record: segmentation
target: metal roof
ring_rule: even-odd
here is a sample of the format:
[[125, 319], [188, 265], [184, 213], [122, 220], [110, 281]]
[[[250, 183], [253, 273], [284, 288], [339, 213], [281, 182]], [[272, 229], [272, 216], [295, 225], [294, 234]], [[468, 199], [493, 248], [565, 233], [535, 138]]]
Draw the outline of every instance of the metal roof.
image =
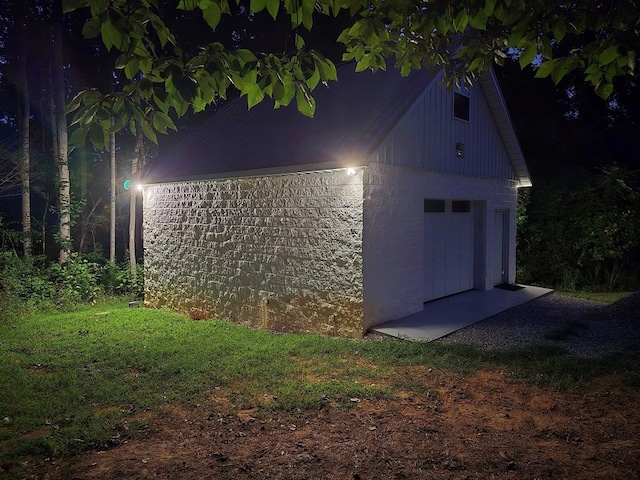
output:
[[[217, 111], [204, 115], [203, 121], [189, 131], [179, 131], [174, 141], [146, 171], [146, 182], [155, 183], [201, 178], [232, 177], [246, 175], [334, 168], [363, 165], [390, 131], [431, 83], [435, 83], [438, 72], [432, 69], [415, 71], [405, 78], [394, 67], [386, 71], [355, 73], [353, 62], [338, 66], [338, 82], [331, 82], [329, 88], [319, 85], [313, 93], [317, 106], [314, 118], [305, 117], [295, 108], [295, 101], [288, 107], [274, 109], [272, 100], [268, 99], [248, 111], [245, 97], [231, 100]], [[526, 166], [495, 78], [491, 72], [489, 80], [486, 75], [481, 84], [522, 186], [530, 183]]]
[[524, 187], [528, 187], [532, 186], [530, 175], [505, 102], [499, 87], [494, 71], [490, 68], [480, 79], [479, 83], [491, 111], [515, 172], [519, 180], [519, 186]]
[[203, 120], [194, 130], [176, 134], [180, 137], [164, 152], [160, 151], [156, 164], [149, 174], [149, 181], [174, 180], [248, 170], [319, 164], [342, 166], [361, 165], [434, 78], [436, 72], [424, 70], [414, 72], [405, 79], [396, 70], [354, 73], [354, 62], [338, 66], [338, 82], [330, 82], [329, 88], [319, 85], [313, 93], [317, 106], [314, 118], [308, 118], [297, 111], [294, 100], [291, 106], [275, 109], [269, 98], [248, 111], [245, 97], [233, 99]]

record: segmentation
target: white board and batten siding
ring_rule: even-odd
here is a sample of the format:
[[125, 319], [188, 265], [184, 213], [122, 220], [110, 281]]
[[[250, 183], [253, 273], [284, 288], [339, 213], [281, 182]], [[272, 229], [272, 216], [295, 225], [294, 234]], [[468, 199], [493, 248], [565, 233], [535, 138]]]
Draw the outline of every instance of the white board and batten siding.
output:
[[[373, 162], [395, 165], [402, 165], [421, 168], [425, 170], [459, 175], [516, 180], [517, 178], [501, 137], [481, 88], [477, 85], [470, 89], [470, 117], [469, 122], [453, 118], [453, 93], [440, 86], [439, 79], [435, 79], [406, 114], [393, 129], [377, 149], [371, 158]], [[456, 143], [464, 144], [464, 157], [456, 157]]]
[[[370, 157], [365, 180], [364, 237], [364, 293], [365, 327], [422, 310], [424, 302], [470, 289], [488, 290], [495, 285], [495, 278], [515, 281], [515, 252], [511, 249], [505, 255], [504, 264], [495, 257], [500, 255], [493, 246], [497, 234], [509, 244], [515, 241], [515, 220], [517, 176], [501, 135], [479, 84], [470, 89], [470, 121], [456, 119], [453, 115], [453, 93], [440, 86], [437, 78], [392, 129]], [[428, 199], [445, 201], [446, 211], [438, 213], [425, 212], [423, 202]], [[499, 227], [508, 228], [507, 232], [495, 232], [496, 210], [500, 210], [508, 218]], [[469, 212], [453, 212], [453, 201], [470, 202]], [[464, 158], [456, 155], [456, 143], [464, 143]]]

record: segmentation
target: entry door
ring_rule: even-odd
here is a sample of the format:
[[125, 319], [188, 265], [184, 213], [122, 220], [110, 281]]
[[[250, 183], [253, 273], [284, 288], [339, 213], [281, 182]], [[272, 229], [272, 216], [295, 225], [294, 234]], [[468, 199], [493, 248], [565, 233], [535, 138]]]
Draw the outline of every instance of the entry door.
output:
[[494, 285], [508, 282], [508, 234], [509, 230], [508, 219], [509, 219], [508, 212], [504, 210], [497, 210], [495, 214], [494, 247], [493, 277]]
[[425, 201], [424, 226], [424, 302], [468, 290], [473, 289], [474, 266], [474, 236], [472, 202], [463, 200], [458, 201], [446, 200], [433, 200], [429, 199]]

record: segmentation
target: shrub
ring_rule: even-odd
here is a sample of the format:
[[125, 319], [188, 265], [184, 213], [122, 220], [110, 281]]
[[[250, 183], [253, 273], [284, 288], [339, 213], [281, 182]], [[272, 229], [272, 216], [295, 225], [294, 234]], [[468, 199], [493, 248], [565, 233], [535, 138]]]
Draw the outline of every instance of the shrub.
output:
[[59, 306], [76, 303], [92, 303], [102, 291], [98, 284], [98, 275], [100, 266], [81, 257], [75, 252], [69, 256], [68, 262], [64, 264], [54, 263], [49, 266], [45, 273], [56, 291], [56, 295], [54, 299], [54, 303]]
[[142, 300], [144, 291], [144, 271], [142, 265], [138, 265], [135, 281], [132, 276], [128, 264], [113, 265], [101, 256], [85, 257], [73, 253], [66, 264], [52, 263], [46, 266], [44, 257], [28, 256], [20, 257], [11, 251], [0, 252], [0, 301], [2, 305], [0, 312], [0, 320], [17, 316], [37, 310], [66, 307], [76, 304], [91, 303], [102, 295], [115, 296], [126, 296]]

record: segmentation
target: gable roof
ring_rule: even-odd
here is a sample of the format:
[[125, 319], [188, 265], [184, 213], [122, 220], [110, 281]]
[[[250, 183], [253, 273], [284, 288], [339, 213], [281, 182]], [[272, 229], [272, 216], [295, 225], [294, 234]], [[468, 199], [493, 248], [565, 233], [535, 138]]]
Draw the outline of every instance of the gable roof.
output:
[[493, 69], [489, 69], [479, 80], [479, 84], [483, 92], [503, 141], [515, 172], [519, 180], [519, 186], [524, 187], [530, 187], [532, 184], [529, 171], [527, 166], [510, 117], [508, 110]]
[[[393, 68], [386, 71], [355, 73], [353, 62], [338, 66], [338, 82], [332, 82], [329, 88], [319, 86], [313, 93], [317, 106], [314, 118], [308, 118], [299, 113], [294, 105], [277, 109], [273, 109], [273, 101], [266, 99], [248, 111], [245, 97], [235, 98], [208, 116], [195, 128], [180, 135], [177, 141], [158, 157], [145, 176], [152, 183], [201, 178], [226, 177], [267, 173], [301, 171], [362, 165], [401, 118], [424, 92], [439, 76], [435, 69], [414, 71], [406, 78]], [[480, 82], [521, 183], [529, 181], [526, 166], [495, 78]]]

